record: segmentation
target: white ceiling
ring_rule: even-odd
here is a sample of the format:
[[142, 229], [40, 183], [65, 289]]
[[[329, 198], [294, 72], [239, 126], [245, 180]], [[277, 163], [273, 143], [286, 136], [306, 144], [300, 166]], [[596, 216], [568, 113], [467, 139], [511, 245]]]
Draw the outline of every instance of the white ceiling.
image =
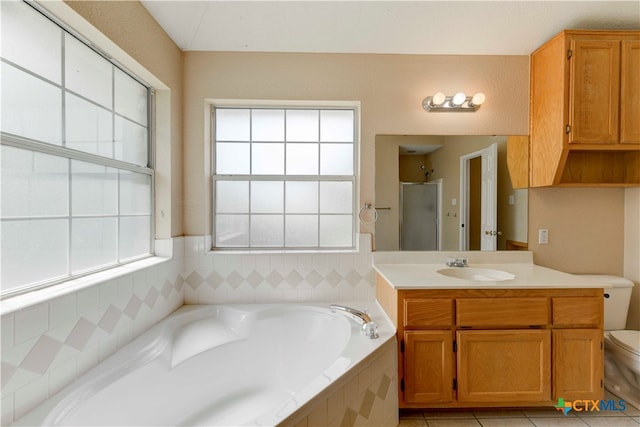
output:
[[242, 1], [142, 0], [142, 3], [181, 49], [191, 51], [241, 51], [416, 54], [507, 55], [527, 55], [562, 29], [640, 29], [640, 0], [622, 1], [425, 1]]

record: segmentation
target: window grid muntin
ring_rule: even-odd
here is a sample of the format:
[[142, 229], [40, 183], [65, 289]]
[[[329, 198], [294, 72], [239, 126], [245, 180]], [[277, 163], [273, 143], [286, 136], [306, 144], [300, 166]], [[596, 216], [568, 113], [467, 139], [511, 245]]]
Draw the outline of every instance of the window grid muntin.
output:
[[[213, 232], [212, 249], [232, 250], [236, 249], [285, 250], [341, 250], [354, 249], [356, 245], [356, 223], [355, 219], [357, 191], [356, 186], [357, 162], [357, 111], [355, 107], [339, 107], [273, 106], [262, 107], [248, 106], [221, 106], [212, 107], [212, 130], [213, 142], [212, 157], [213, 181], [212, 190], [214, 194], [212, 201], [213, 220], [212, 225]], [[256, 247], [249, 244], [245, 246], [217, 246], [216, 208], [218, 195], [216, 189], [217, 181], [237, 180], [249, 182], [249, 205], [251, 200], [251, 181], [275, 180], [284, 182], [283, 212], [283, 246]], [[274, 141], [252, 141], [252, 110], [267, 110], [265, 109], [285, 110], [284, 120], [285, 132], [283, 140], [285, 168], [283, 175], [252, 175], [252, 152], [253, 144]], [[318, 212], [310, 215], [317, 215], [318, 241], [317, 246], [286, 246], [286, 185], [287, 181], [297, 181], [318, 182]], [[322, 121], [322, 114], [323, 110], [336, 111], [351, 111], [353, 115], [352, 126], [352, 175], [321, 175], [321, 144], [345, 144], [345, 141], [321, 141]], [[217, 174], [216, 143], [240, 143], [249, 144], [250, 158], [250, 174]], [[232, 110], [230, 109], [249, 110], [249, 141], [217, 140], [216, 125], [216, 110]], [[352, 203], [351, 213], [321, 213], [320, 198], [320, 184], [324, 181], [330, 181], [351, 182]], [[318, 152], [317, 163], [318, 173], [313, 175], [288, 175], [286, 168], [287, 145], [291, 143], [300, 144], [316, 144]], [[289, 141], [287, 137], [287, 113], [291, 110], [299, 110], [318, 111], [317, 141]], [[351, 216], [351, 246], [321, 246], [321, 223], [323, 217], [334, 216], [347, 216]], [[252, 213], [250, 205], [249, 212], [234, 214], [226, 212], [222, 215], [247, 215], [249, 219], [248, 238], [251, 242], [251, 215], [264, 215]]]
[[[36, 216], [30, 215], [0, 218], [1, 222], [24, 221], [28, 222], [54, 219], [66, 219], [67, 229], [66, 254], [67, 258], [66, 274], [10, 288], [1, 292], [2, 298], [57, 284], [75, 278], [102, 271], [148, 257], [153, 253], [154, 208], [153, 197], [155, 190], [155, 177], [152, 158], [153, 152], [153, 91], [148, 85], [134, 76], [108, 56], [96, 49], [92, 44], [35, 4], [24, 3], [59, 27], [61, 40], [60, 53], [61, 80], [59, 84], [44, 77], [5, 58], [0, 58], [1, 62], [19, 71], [36, 78], [61, 91], [61, 109], [59, 118], [61, 125], [61, 145], [0, 131], [0, 146], [9, 146], [33, 153], [40, 153], [66, 159], [67, 180], [67, 215]], [[100, 166], [117, 169], [118, 180], [117, 210], [117, 214], [87, 215], [74, 215], [72, 207], [73, 199], [72, 187], [73, 183], [72, 161], [80, 161]], [[111, 110], [81, 94], [66, 88], [66, 51], [65, 40], [67, 34], [73, 37], [101, 58], [106, 60], [110, 66], [111, 80]], [[66, 103], [67, 93], [111, 113], [112, 158], [67, 147], [67, 130]], [[72, 253], [73, 220], [88, 218], [114, 218], [118, 219], [116, 241], [116, 260], [112, 263], [97, 265], [75, 274], [71, 273]], [[115, 111], [115, 77], [116, 69], [121, 71], [128, 77], [146, 89], [146, 124], [138, 122]], [[117, 159], [115, 147], [116, 141], [116, 116], [146, 129], [146, 165], [141, 165]], [[120, 177], [122, 171], [138, 173], [149, 177], [148, 196], [148, 214], [120, 214]], [[141, 217], [148, 218], [149, 225], [147, 245], [148, 252], [123, 259], [120, 244], [121, 218]]]

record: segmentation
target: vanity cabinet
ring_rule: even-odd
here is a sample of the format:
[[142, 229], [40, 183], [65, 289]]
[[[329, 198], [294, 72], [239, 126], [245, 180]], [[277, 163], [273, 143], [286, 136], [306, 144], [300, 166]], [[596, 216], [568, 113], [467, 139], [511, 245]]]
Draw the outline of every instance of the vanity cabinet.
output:
[[601, 31], [565, 30], [531, 54], [530, 113], [530, 186], [640, 186], [640, 125], [638, 119], [640, 112], [640, 31]]
[[537, 406], [553, 406], [559, 399], [601, 399], [603, 395], [603, 290], [597, 289], [395, 289], [378, 274], [376, 291], [378, 300], [397, 327], [399, 346], [399, 400], [401, 408], [451, 408]]

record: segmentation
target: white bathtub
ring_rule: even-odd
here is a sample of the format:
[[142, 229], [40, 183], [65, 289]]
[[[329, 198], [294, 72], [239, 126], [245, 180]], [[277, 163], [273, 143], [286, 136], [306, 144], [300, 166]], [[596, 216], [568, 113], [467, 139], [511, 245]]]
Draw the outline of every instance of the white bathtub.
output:
[[374, 302], [372, 319], [380, 325], [380, 338], [372, 340], [362, 336], [356, 323], [339, 313], [331, 313], [327, 306], [262, 305], [184, 306], [73, 383], [17, 423], [17, 425], [137, 426], [150, 425], [222, 425], [227, 426], [280, 424], [327, 387], [392, 338], [395, 331]]

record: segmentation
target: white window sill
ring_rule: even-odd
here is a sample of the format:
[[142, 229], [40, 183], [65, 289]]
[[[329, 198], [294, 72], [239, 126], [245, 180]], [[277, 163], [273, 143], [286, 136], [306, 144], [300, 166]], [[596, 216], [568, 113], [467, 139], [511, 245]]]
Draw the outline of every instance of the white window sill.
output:
[[44, 288], [31, 291], [4, 299], [0, 303], [0, 315], [8, 314], [25, 309], [25, 308], [49, 301], [55, 298], [78, 291], [109, 280], [147, 268], [169, 261], [172, 257], [158, 256], [153, 256], [144, 259], [85, 276], [73, 279]]

